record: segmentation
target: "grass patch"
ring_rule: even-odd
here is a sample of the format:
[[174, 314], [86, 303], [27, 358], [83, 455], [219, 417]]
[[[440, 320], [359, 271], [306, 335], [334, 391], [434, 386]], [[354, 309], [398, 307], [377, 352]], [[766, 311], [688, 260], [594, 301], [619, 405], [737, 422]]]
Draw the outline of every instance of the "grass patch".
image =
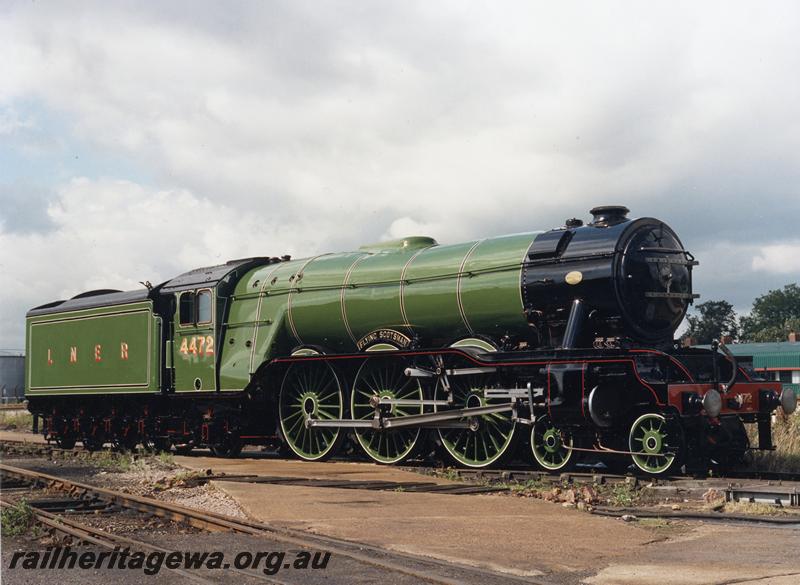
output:
[[731, 501], [724, 504], [724, 512], [728, 513], [765, 516], [774, 516], [787, 514], [787, 511], [778, 506], [770, 504], [758, 502], [745, 502], [741, 501], [737, 502]]
[[0, 512], [0, 525], [2, 525], [2, 536], [9, 537], [16, 537], [27, 533], [33, 524], [34, 516], [33, 510], [24, 499], [16, 505], [7, 508], [3, 508]]
[[608, 492], [607, 496], [609, 504], [616, 507], [630, 507], [636, 504], [639, 498], [639, 494], [631, 484], [626, 482], [613, 484]]
[[[108, 450], [103, 450], [91, 454], [88, 459], [91, 464], [107, 471], [116, 472], [129, 472], [144, 471], [150, 466], [155, 466], [164, 469], [172, 469], [176, 467], [173, 456], [169, 453], [162, 452], [154, 455], [145, 451], [140, 451], [135, 453], [127, 452], [116, 452]], [[188, 475], [185, 479], [189, 479]]]
[[668, 520], [661, 518], [639, 518], [638, 522], [640, 526], [647, 528], [658, 530], [659, 529], [664, 529], [670, 527], [670, 523]]
[[457, 470], [453, 468], [444, 468], [437, 470], [436, 475], [444, 479], [452, 481], [463, 481]]
[[33, 416], [30, 412], [10, 410], [11, 411], [0, 411], [0, 427], [4, 430], [29, 430], [32, 428]]
[[[788, 416], [780, 413], [776, 414], [772, 428], [773, 443], [775, 447], [775, 451], [752, 451], [750, 455], [751, 459], [751, 466], [759, 470], [774, 471], [800, 472], [800, 410]], [[757, 425], [746, 425], [752, 446], [758, 444]]]
[[175, 467], [174, 456], [171, 452], [165, 451], [159, 451], [155, 457], [163, 465], [169, 467]]
[[133, 455], [125, 453], [119, 453], [104, 450], [92, 454], [90, 459], [92, 464], [100, 468], [110, 471], [121, 472], [125, 472], [130, 470], [134, 462]]
[[511, 482], [498, 484], [499, 486], [507, 489], [515, 495], [537, 495], [550, 490], [555, 486], [551, 483], [546, 483], [540, 480], [528, 480], [524, 482]]

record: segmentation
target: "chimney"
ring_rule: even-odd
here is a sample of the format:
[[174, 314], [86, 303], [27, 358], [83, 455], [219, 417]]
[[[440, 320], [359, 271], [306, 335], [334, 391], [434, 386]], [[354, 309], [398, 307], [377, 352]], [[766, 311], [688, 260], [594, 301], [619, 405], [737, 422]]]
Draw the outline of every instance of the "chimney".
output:
[[626, 206], [613, 205], [599, 206], [589, 210], [593, 218], [589, 225], [597, 227], [607, 227], [628, 221], [627, 214], [630, 210]]
[[797, 332], [793, 331], [790, 331], [788, 337], [788, 341], [792, 343], [794, 343], [798, 342], [798, 336]]
[[697, 340], [695, 337], [691, 337], [687, 336], [687, 337], [682, 338], [681, 342], [683, 347], [691, 347], [697, 345]]
[[723, 344], [727, 345], [731, 345], [733, 342], [733, 337], [729, 335], [723, 335], [720, 340]]

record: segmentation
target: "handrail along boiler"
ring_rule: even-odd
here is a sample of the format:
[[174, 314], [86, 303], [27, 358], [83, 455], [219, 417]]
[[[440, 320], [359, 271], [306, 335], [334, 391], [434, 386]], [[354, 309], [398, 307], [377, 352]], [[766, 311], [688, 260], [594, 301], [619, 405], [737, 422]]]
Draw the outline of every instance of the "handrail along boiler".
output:
[[759, 377], [737, 362], [721, 343], [709, 349], [680, 348], [673, 337], [694, 298], [691, 270], [698, 264], [671, 228], [655, 218], [628, 219], [625, 206], [593, 208], [590, 223], [571, 218], [560, 228], [445, 245], [421, 236], [364, 246], [356, 251], [295, 260], [287, 256], [250, 258], [193, 270], [161, 284], [130, 292], [99, 290], [40, 306], [28, 312], [26, 391], [29, 407], [47, 438], [69, 447], [79, 440], [90, 450], [110, 442], [123, 449], [140, 444], [159, 449], [209, 447], [219, 456], [235, 456], [245, 444], [275, 444], [304, 460], [322, 460], [335, 454], [346, 440], [372, 461], [394, 464], [436, 447], [458, 465], [481, 468], [519, 455], [547, 471], [562, 471], [587, 453], [612, 465], [632, 463], [645, 473], [665, 474], [681, 466], [735, 465], [751, 447], [744, 424], [758, 424], [758, 449], [772, 449], [770, 416], [777, 407], [790, 414], [796, 406], [795, 394]]

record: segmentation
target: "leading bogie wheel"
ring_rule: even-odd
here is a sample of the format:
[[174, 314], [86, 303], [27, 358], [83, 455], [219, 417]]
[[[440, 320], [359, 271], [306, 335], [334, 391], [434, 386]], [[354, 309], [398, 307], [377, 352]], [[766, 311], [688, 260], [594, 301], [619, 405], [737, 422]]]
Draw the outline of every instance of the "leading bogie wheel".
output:
[[644, 413], [633, 422], [629, 435], [629, 450], [634, 453], [631, 457], [637, 469], [649, 475], [664, 475], [676, 468], [680, 463], [683, 444], [681, 429], [677, 424], [668, 420], [661, 413]]
[[340, 427], [315, 427], [308, 425], [311, 419], [322, 420], [342, 419], [344, 415], [344, 391], [336, 373], [330, 364], [322, 361], [294, 362], [287, 371], [282, 382], [279, 397], [279, 406], [280, 428], [286, 444], [297, 457], [307, 461], [317, 461], [326, 459], [334, 454], [343, 436]]
[[[405, 400], [422, 401], [423, 391], [418, 379], [407, 376], [405, 372], [407, 365], [406, 361], [390, 357], [370, 357], [361, 365], [353, 383], [351, 398], [351, 415], [354, 420], [373, 420], [375, 411], [370, 401], [378, 399]], [[355, 428], [355, 436], [362, 449], [371, 460], [383, 464], [394, 464], [406, 460], [414, 454], [417, 446], [421, 443], [422, 430], [417, 426], [395, 429]], [[391, 418], [423, 413], [422, 403], [415, 405], [399, 404], [385, 407]]]
[[570, 467], [574, 460], [573, 439], [571, 435], [553, 424], [549, 416], [543, 416], [536, 419], [531, 430], [530, 445], [535, 462], [544, 470], [550, 472], [563, 471]]

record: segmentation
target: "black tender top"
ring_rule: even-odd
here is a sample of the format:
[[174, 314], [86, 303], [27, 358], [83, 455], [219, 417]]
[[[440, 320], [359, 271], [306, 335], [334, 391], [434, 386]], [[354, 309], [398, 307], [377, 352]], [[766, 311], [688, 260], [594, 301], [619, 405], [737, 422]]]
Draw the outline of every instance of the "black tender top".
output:
[[33, 309], [27, 312], [26, 317], [50, 314], [68, 311], [74, 311], [93, 308], [119, 305], [146, 300], [150, 297], [150, 291], [144, 287], [133, 291], [112, 291], [107, 289], [83, 293], [71, 299], [52, 302]]
[[236, 260], [232, 260], [224, 264], [210, 267], [194, 269], [168, 281], [150, 290], [146, 288], [126, 292], [109, 289], [104, 289], [82, 293], [68, 300], [61, 300], [48, 303], [30, 310], [26, 315], [27, 317], [94, 308], [120, 305], [134, 302], [147, 300], [157, 293], [169, 293], [201, 287], [213, 287], [231, 273], [241, 268], [249, 269], [258, 265], [281, 261], [277, 258], [266, 258], [256, 257]]
[[172, 279], [164, 283], [160, 288], [160, 293], [173, 293], [183, 290], [194, 289], [200, 287], [213, 287], [231, 273], [240, 268], [244, 268], [248, 269], [255, 266], [273, 261], [269, 258], [263, 257], [256, 257], [229, 261], [225, 264], [191, 270]]

